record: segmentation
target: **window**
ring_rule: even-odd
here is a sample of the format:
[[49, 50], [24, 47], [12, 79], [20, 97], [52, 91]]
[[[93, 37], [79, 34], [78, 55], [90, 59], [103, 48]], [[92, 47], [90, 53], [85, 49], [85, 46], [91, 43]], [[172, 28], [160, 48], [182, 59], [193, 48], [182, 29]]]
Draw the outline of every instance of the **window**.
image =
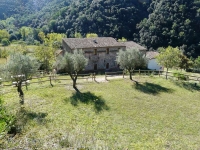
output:
[[106, 54], [109, 54], [109, 48], [106, 49]]
[[97, 49], [94, 49], [94, 55], [97, 55]]
[[94, 64], [94, 70], [97, 70], [97, 64]]

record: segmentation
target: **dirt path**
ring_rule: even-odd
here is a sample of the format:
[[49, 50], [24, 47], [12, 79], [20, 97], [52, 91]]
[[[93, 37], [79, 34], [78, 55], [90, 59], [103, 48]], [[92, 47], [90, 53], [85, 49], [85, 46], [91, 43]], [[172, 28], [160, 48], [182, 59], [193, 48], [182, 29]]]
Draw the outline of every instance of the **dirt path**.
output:
[[[117, 75], [119, 76], [115, 76], [107, 77], [107, 79], [105, 79], [105, 76], [96, 76], [95, 80], [97, 81], [95, 82], [108, 82], [109, 80], [118, 79], [123, 79], [123, 77], [122, 75]], [[126, 75], [124, 78], [127, 78]]]

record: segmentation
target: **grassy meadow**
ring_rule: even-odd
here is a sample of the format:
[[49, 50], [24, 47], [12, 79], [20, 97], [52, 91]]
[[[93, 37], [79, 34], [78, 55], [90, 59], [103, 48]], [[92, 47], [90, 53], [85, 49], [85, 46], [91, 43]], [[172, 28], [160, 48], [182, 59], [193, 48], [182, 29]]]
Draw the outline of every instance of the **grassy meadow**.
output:
[[172, 81], [154, 77], [142, 78], [137, 77], [139, 84], [137, 85], [133, 82], [127, 79], [118, 79], [107, 82], [84, 82], [78, 81], [78, 87], [83, 94], [77, 94], [72, 88], [70, 81], [53, 81], [54, 87], [51, 87], [48, 82], [40, 84], [31, 84], [27, 92], [24, 87], [25, 99], [25, 106], [20, 108], [18, 95], [15, 87], [4, 87], [0, 89], [3, 94], [4, 105], [10, 114], [16, 115], [18, 119], [15, 123], [18, 129], [18, 133], [13, 137], [5, 136], [1, 135], [0, 146], [4, 149], [50, 149], [77, 149], [81, 150], [92, 149], [134, 149], [139, 150], [143, 149], [147, 150], [152, 149], [183, 149], [187, 150], [192, 149], [200, 149], [200, 97], [200, 86], [195, 86], [192, 84], [179, 81]]
[[0, 65], [3, 64], [7, 63], [6, 62], [6, 58], [0, 58]]

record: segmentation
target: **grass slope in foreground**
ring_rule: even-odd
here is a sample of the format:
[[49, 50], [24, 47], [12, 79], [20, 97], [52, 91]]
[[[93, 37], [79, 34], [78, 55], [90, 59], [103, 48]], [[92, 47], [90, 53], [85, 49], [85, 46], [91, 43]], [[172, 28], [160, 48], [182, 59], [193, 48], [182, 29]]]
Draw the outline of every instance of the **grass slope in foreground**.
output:
[[52, 88], [48, 83], [40, 85], [34, 84], [29, 87], [29, 91], [25, 91], [25, 104], [24, 108], [20, 110], [18, 102], [18, 96], [14, 88], [7, 89], [8, 93], [4, 95], [5, 104], [11, 113], [16, 113], [20, 121], [17, 121], [17, 125], [21, 129], [21, 133], [16, 135], [11, 141], [5, 138], [1, 141], [6, 148], [19, 148], [58, 149], [65, 148], [100, 149], [192, 149], [200, 149], [200, 105], [199, 101], [200, 93], [200, 88], [178, 82], [174, 82], [158, 78], [138, 78], [140, 84], [136, 86], [135, 83], [128, 80], [117, 80], [106, 83], [79, 83], [79, 89], [84, 94], [78, 95], [67, 85], [56, 85]]

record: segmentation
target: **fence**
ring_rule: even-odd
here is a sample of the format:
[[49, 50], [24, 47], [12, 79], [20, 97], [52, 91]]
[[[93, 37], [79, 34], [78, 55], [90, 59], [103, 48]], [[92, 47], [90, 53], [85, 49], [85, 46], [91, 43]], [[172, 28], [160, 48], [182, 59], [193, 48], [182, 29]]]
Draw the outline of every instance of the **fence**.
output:
[[[65, 75], [69, 75], [65, 73], [66, 74], [52, 74], [46, 75], [46, 74], [42, 72], [43, 73], [40, 73], [36, 76], [35, 76], [30, 79], [24, 80], [22, 83], [23, 86], [26, 86], [30, 84], [40, 84], [44, 82], [49, 82], [52, 87], [53, 85], [52, 81], [54, 80], [55, 81], [59, 81], [63, 80], [65, 81], [70, 80], [71, 82], [71, 78], [70, 78]], [[77, 78], [80, 79], [86, 79], [87, 81], [91, 78], [92, 81], [95, 81], [96, 77], [96, 74], [95, 73], [92, 73], [88, 74], [78, 74]], [[1, 77], [0, 79], [0, 86], [16, 86], [17, 84], [17, 82], [13, 81], [2, 81]], [[30, 81], [31, 79], [31, 83]]]
[[[168, 78], [178, 80], [192, 81], [199, 82], [200, 84], [200, 76], [193, 75], [189, 74], [179, 73], [168, 71], [164, 71], [158, 70], [160, 71], [154, 70], [142, 70], [138, 69], [140, 70], [134, 70], [132, 75], [136, 75], [137, 74], [140, 76], [148, 76], [146, 75], [152, 76], [165, 77], [163, 78], [170, 79]], [[120, 76], [120, 74], [123, 78], [128, 74], [122, 71], [120, 72], [105, 72], [105, 80], [109, 79], [107, 78], [109, 77]]]
[[[188, 81], [200, 82], [200, 76], [193, 75], [180, 73], [177, 74], [173, 72], [167, 71], [146, 70], [145, 70], [134, 70], [133, 73], [133, 75], [144, 76], [154, 76], [163, 77], [167, 79], [183, 80]], [[33, 77], [30, 79], [23, 82], [23, 85], [26, 86], [30, 84], [36, 84], [36, 83], [40, 84], [44, 82], [49, 82], [50, 85], [53, 86], [52, 80], [57, 81], [65, 80], [63, 81], [72, 80], [68, 77], [67, 79], [67, 74], [51, 74], [47, 75], [43, 73], [41, 73], [34, 77]], [[116, 72], [105, 72], [105, 80], [108, 80], [109, 77], [122, 76], [124, 79], [127, 74], [127, 73], [122, 71], [118, 71]], [[88, 82], [88, 79], [91, 79], [92, 81], [96, 81], [96, 75], [95, 73], [91, 73], [89, 74], [78, 74], [78, 79], [86, 79]], [[0, 86], [16, 86], [17, 83], [16, 82], [4, 81], [0, 78]], [[31, 83], [30, 81], [31, 79]]]

